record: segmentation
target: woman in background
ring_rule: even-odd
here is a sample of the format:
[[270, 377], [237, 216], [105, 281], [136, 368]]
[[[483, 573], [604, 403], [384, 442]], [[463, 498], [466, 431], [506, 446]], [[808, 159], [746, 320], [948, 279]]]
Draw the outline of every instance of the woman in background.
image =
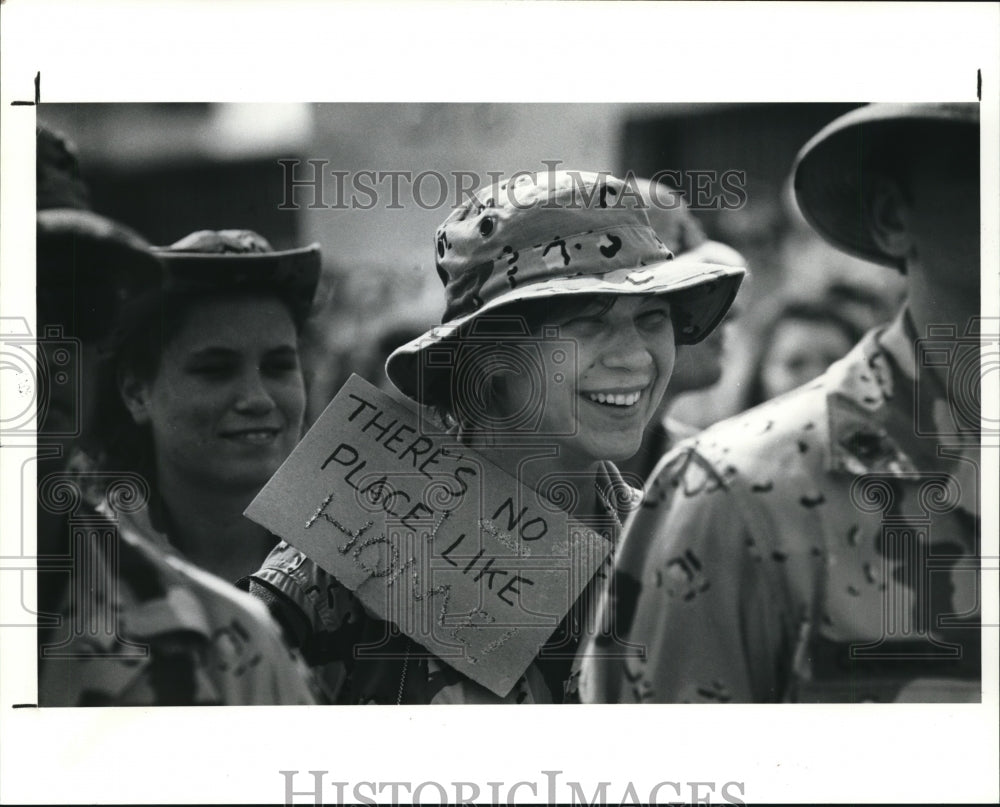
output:
[[[261, 604], [183, 558], [164, 535], [150, 527], [149, 510], [175, 508], [181, 520], [188, 515], [185, 502], [156, 492], [155, 448], [145, 432], [119, 431], [129, 417], [121, 403], [113, 374], [103, 388], [89, 383], [98, 374], [98, 359], [108, 340], [123, 345], [125, 319], [130, 340], [147, 342], [153, 354], [163, 353], [151, 377], [161, 375], [172, 360], [168, 356], [200, 318], [195, 308], [183, 316], [176, 311], [180, 277], [164, 279], [162, 265], [139, 235], [90, 211], [73, 149], [63, 137], [38, 129], [38, 305], [40, 326], [65, 325], [64, 335], [81, 340], [74, 378], [87, 382], [75, 392], [65, 390], [40, 405], [40, 440], [61, 445], [57, 467], [39, 468], [39, 549], [48, 573], [39, 575], [38, 704], [47, 707], [308, 704], [326, 700], [300, 657], [284, 644], [279, 628]], [[124, 468], [101, 434], [147, 452], [150, 463]], [[96, 469], [93, 456], [103, 456], [103, 470]], [[185, 386], [194, 406], [196, 388]], [[163, 318], [177, 319], [175, 326], [166, 327]]]
[[306, 391], [299, 360], [298, 335], [310, 308], [320, 272], [319, 246], [275, 252], [261, 236], [248, 231], [200, 231], [156, 252], [168, 277], [163, 289], [129, 305], [109, 357], [98, 449], [102, 468], [137, 472], [149, 481], [153, 496], [149, 507], [132, 518], [143, 532], [156, 535], [195, 564], [233, 583], [256, 569], [275, 543], [274, 537], [241, 513], [290, 453], [301, 436]]
[[862, 334], [860, 329], [830, 306], [817, 302], [791, 300], [781, 304], [774, 316], [770, 318], [759, 340], [760, 350], [747, 386], [747, 390], [741, 410], [748, 409], [799, 387], [820, 376], [832, 363], [845, 355], [860, 339]]

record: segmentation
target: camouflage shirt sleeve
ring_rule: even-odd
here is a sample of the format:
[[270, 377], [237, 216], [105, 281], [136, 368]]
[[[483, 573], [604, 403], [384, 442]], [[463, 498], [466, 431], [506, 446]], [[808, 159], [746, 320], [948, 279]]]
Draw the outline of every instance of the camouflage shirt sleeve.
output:
[[281, 542], [271, 552], [260, 569], [243, 582], [243, 586], [253, 595], [265, 602], [283, 628], [290, 643], [300, 649], [308, 662], [313, 665], [345, 660], [358, 640], [365, 616], [362, 607], [352, 593], [310, 559], [286, 542]]
[[756, 514], [719, 473], [692, 448], [683, 448], [662, 466], [628, 528], [617, 561], [611, 601], [618, 644], [632, 649], [616, 658], [590, 659], [583, 686], [586, 700], [628, 702], [764, 702], [779, 700], [786, 686], [788, 649], [795, 641], [787, 588], [775, 565], [763, 562], [767, 542]]

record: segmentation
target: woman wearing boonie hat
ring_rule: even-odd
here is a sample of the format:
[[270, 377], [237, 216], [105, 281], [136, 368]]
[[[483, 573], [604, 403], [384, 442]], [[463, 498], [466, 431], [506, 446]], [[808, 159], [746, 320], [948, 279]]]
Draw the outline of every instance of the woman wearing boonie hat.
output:
[[[178, 340], [186, 339], [204, 315], [195, 301], [180, 317], [180, 301], [165, 302], [163, 263], [137, 233], [90, 210], [72, 145], [62, 137], [40, 127], [38, 134], [37, 308], [40, 334], [52, 325], [64, 327], [62, 336], [79, 340], [79, 354], [57, 339], [48, 355], [53, 367], [75, 384], [56, 379], [39, 402], [39, 441], [60, 443], [63, 451], [56, 461], [38, 464], [39, 554], [59, 563], [39, 575], [38, 704], [51, 707], [192, 705], [307, 704], [323, 700], [310, 671], [296, 654], [290, 653], [266, 608], [231, 585], [185, 560], [170, 545], [177, 532], [166, 535], [150, 527], [149, 510], [186, 512], [188, 503], [160, 485], [154, 496], [147, 483], [158, 479], [142, 466], [127, 467], [106, 453], [103, 471], [94, 468], [80, 449], [102, 450], [101, 440], [95, 440], [96, 416], [128, 418], [113, 384], [104, 390], [89, 385], [106, 339], [120, 344], [127, 334], [117, 329], [120, 317], [133, 310], [131, 338], [145, 343], [163, 373]], [[160, 327], [160, 314], [177, 314], [175, 330]], [[157, 342], [170, 332], [171, 342]]]
[[[540, 492], [573, 491], [559, 499], [571, 515], [587, 524], [602, 524], [611, 541], [638, 493], [624, 483], [612, 462], [633, 455], [668, 383], [676, 344], [699, 342], [720, 322], [735, 296], [745, 270], [674, 257], [654, 233], [639, 199], [621, 180], [607, 175], [567, 171], [530, 175], [484, 188], [446, 220], [435, 235], [436, 267], [445, 287], [444, 323], [394, 351], [385, 368], [391, 383], [416, 402], [437, 408], [461, 439]], [[497, 697], [431, 656], [418, 658], [411, 640], [365, 612], [348, 590], [287, 544], [281, 544], [249, 582], [251, 591], [266, 600], [313, 665], [327, 665], [328, 678], [337, 677], [338, 701], [350, 703], [496, 702]], [[593, 580], [505, 702], [560, 702], [573, 699], [572, 659], [595, 592]], [[355, 645], [381, 642], [382, 655], [372, 660], [355, 658]]]
[[310, 308], [321, 270], [319, 245], [275, 252], [264, 238], [251, 231], [198, 231], [168, 247], [152, 248], [166, 271], [163, 286], [130, 301], [124, 309], [110, 353], [103, 392], [102, 420], [96, 448], [103, 468], [138, 472], [152, 483], [152, 506], [131, 518], [136, 529], [158, 536], [199, 566], [232, 582], [254, 570], [276, 543], [272, 535], [243, 517], [243, 510], [291, 452], [301, 435], [305, 402], [305, 385], [299, 360], [298, 335]]

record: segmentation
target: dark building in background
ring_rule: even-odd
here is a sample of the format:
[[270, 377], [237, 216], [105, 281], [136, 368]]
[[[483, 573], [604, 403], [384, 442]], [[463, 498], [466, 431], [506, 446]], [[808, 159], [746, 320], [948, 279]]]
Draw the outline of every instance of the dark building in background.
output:
[[[732, 245], [747, 257], [759, 283], [776, 274], [777, 248], [790, 224], [789, 215], [781, 201], [792, 164], [799, 149], [823, 125], [859, 104], [828, 103], [824, 104], [764, 103], [727, 106], [711, 105], [701, 112], [686, 106], [683, 116], [673, 114], [629, 119], [625, 122], [620, 163], [640, 176], [652, 176], [661, 171], [682, 173], [688, 187], [680, 187], [710, 237]], [[727, 171], [733, 184], [732, 172], [744, 172], [745, 204], [733, 207], [736, 196], [719, 185]], [[711, 172], [718, 179], [697, 178], [700, 171]], [[695, 198], [699, 182], [702, 188], [701, 199]]]
[[205, 103], [154, 104], [44, 104], [39, 107], [38, 118], [68, 136], [79, 148], [84, 178], [90, 187], [93, 209], [132, 226], [153, 244], [166, 245], [197, 229], [250, 229], [265, 235], [277, 250], [301, 244], [300, 211], [279, 209], [284, 190], [283, 170], [276, 160], [300, 156], [285, 145], [269, 151], [266, 144], [247, 147], [254, 133], [248, 129], [244, 143], [226, 144], [234, 132], [217, 133], [216, 105]]
[[249, 229], [265, 235], [276, 250], [300, 245], [298, 211], [280, 209], [275, 200], [282, 200], [283, 174], [277, 159], [290, 156], [282, 153], [273, 157], [225, 161], [192, 159], [181, 162], [124, 171], [112, 165], [95, 167], [90, 180], [94, 206], [113, 217], [125, 221], [147, 236], [153, 244], [169, 244], [195, 230]]

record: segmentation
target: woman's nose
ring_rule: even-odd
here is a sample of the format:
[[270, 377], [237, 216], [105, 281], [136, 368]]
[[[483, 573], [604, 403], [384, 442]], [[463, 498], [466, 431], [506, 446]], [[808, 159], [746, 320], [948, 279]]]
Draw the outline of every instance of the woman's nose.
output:
[[602, 355], [602, 362], [606, 367], [634, 371], [646, 370], [653, 365], [653, 354], [646, 343], [633, 324], [616, 329], [611, 342]]
[[249, 413], [266, 413], [275, 408], [276, 404], [261, 375], [259, 369], [253, 368], [242, 376], [236, 404], [237, 411]]

